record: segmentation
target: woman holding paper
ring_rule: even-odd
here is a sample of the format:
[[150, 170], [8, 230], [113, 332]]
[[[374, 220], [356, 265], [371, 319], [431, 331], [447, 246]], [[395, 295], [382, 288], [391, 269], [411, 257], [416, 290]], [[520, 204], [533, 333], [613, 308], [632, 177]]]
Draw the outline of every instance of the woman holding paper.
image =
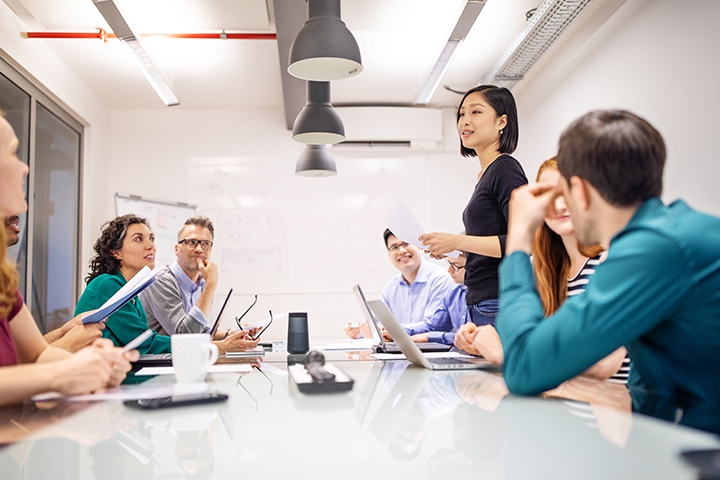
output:
[[467, 299], [469, 319], [477, 326], [488, 324], [493, 325], [498, 311], [498, 267], [503, 254], [508, 222], [508, 209], [511, 193], [514, 189], [529, 183], [520, 163], [510, 155], [515, 150], [518, 140], [518, 119], [515, 101], [510, 90], [490, 85], [482, 85], [469, 90], [463, 98], [457, 112], [457, 125], [461, 140], [461, 154], [466, 157], [478, 157], [480, 167], [477, 184], [462, 216], [465, 229], [465, 234], [427, 233], [419, 237], [429, 254], [435, 258], [441, 258], [451, 251], [456, 250], [467, 252], [465, 283], [468, 288]]
[[[145, 219], [132, 214], [126, 214], [103, 224], [101, 235], [94, 245], [95, 255], [90, 262], [90, 272], [86, 278], [87, 287], [80, 298], [75, 313], [99, 308], [145, 267], [155, 268], [155, 252], [154, 235]], [[148, 329], [148, 318], [140, 300], [137, 296], [107, 318], [103, 336], [110, 339], [117, 346], [124, 346], [143, 332]], [[227, 351], [242, 351], [257, 347], [257, 341], [246, 339], [248, 332], [241, 331], [230, 335], [223, 340], [214, 342], [221, 354]], [[143, 354], [171, 353], [170, 337], [153, 331], [152, 336], [137, 348]]]
[[[139, 272], [146, 266], [152, 269], [155, 267], [155, 252], [154, 235], [145, 219], [132, 214], [128, 214], [116, 218], [103, 225], [100, 238], [95, 242], [94, 249], [96, 254], [90, 261], [90, 272], [85, 279], [87, 286], [76, 306], [75, 313], [99, 308]], [[117, 346], [123, 346], [148, 329], [147, 317], [139, 299], [134, 298], [108, 317], [102, 337], [108, 338]], [[141, 354], [152, 353], [170, 353], [170, 338], [153, 332], [152, 336], [137, 349]]]
[[[0, 228], [0, 406], [16, 404], [36, 394], [51, 391], [67, 394], [83, 394], [118, 385], [124, 378], [130, 367], [127, 357], [134, 360], [138, 354], [134, 351], [123, 355], [108, 342], [100, 340], [74, 354], [49, 346], [44, 339], [18, 291], [18, 271], [6, 258], [7, 241], [5, 228]], [[19, 143], [10, 124], [3, 118], [0, 111], [0, 217], [23, 212], [27, 209], [23, 185], [29, 169], [16, 155]]]

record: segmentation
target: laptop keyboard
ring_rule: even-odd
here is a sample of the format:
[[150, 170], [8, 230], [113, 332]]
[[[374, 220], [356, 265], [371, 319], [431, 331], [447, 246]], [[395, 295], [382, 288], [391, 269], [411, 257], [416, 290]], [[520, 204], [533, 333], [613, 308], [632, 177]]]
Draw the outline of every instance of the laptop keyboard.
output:
[[471, 363], [462, 359], [456, 358], [428, 358], [428, 360], [432, 363], [442, 365], [456, 365], [459, 363]]

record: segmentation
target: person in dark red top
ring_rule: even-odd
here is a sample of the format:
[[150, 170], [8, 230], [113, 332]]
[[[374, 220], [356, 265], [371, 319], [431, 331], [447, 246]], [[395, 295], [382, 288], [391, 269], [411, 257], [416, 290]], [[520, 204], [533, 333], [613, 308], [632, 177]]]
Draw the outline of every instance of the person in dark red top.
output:
[[[17, 289], [19, 272], [6, 258], [7, 242], [6, 231], [3, 227], [0, 231], [0, 406], [19, 403], [36, 394], [51, 391], [67, 394], [83, 394], [118, 385], [125, 377], [130, 368], [129, 360], [137, 358], [137, 351], [124, 355], [107, 341], [100, 340], [74, 354], [49, 346], [44, 339]], [[0, 218], [27, 210], [23, 185], [29, 168], [16, 157], [19, 143], [10, 124], [0, 114]]]

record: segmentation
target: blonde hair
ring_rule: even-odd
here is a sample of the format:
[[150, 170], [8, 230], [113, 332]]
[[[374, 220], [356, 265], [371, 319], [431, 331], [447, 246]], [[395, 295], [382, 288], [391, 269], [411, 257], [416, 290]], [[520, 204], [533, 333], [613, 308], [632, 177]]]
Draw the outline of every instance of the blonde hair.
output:
[[[15, 302], [15, 295], [18, 286], [19, 276], [15, 265], [14, 265], [7, 260], [7, 236], [4, 222], [0, 232], [0, 319], [7, 316]], [[0, 109], [0, 117], [4, 117], [4, 112]]]
[[18, 286], [19, 276], [15, 265], [11, 263], [7, 260], [7, 239], [6, 230], [4, 226], [0, 229], [0, 319], [7, 316], [15, 302], [15, 296]]
[[[538, 292], [546, 316], [552, 315], [567, 299], [567, 285], [571, 261], [561, 237], [549, 228], [547, 224], [543, 223], [536, 233], [532, 247], [533, 259], [533, 268], [535, 275]], [[536, 178], [538, 182], [543, 171], [550, 168], [558, 170], [556, 156], [541, 164]], [[599, 255], [603, 251], [601, 246], [586, 248], [579, 248], [581, 254], [589, 258]]]

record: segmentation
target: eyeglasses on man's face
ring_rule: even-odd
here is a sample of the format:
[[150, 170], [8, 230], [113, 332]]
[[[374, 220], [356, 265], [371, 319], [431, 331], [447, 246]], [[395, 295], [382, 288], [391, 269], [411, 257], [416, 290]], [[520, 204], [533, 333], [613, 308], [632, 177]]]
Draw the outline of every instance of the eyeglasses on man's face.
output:
[[207, 240], [202, 240], [187, 238], [188, 239], [183, 239], [178, 242], [178, 244], [185, 244], [189, 248], [194, 250], [199, 244], [203, 250], [208, 250], [212, 248], [214, 242]]
[[403, 243], [399, 243], [393, 244], [388, 247], [388, 251], [392, 253], [394, 253], [398, 251], [402, 248], [406, 250], [408, 250], [409, 244], [406, 242], [401, 242]]
[[458, 265], [448, 260], [448, 264], [452, 267], [455, 272], [465, 268], [464, 265]]

